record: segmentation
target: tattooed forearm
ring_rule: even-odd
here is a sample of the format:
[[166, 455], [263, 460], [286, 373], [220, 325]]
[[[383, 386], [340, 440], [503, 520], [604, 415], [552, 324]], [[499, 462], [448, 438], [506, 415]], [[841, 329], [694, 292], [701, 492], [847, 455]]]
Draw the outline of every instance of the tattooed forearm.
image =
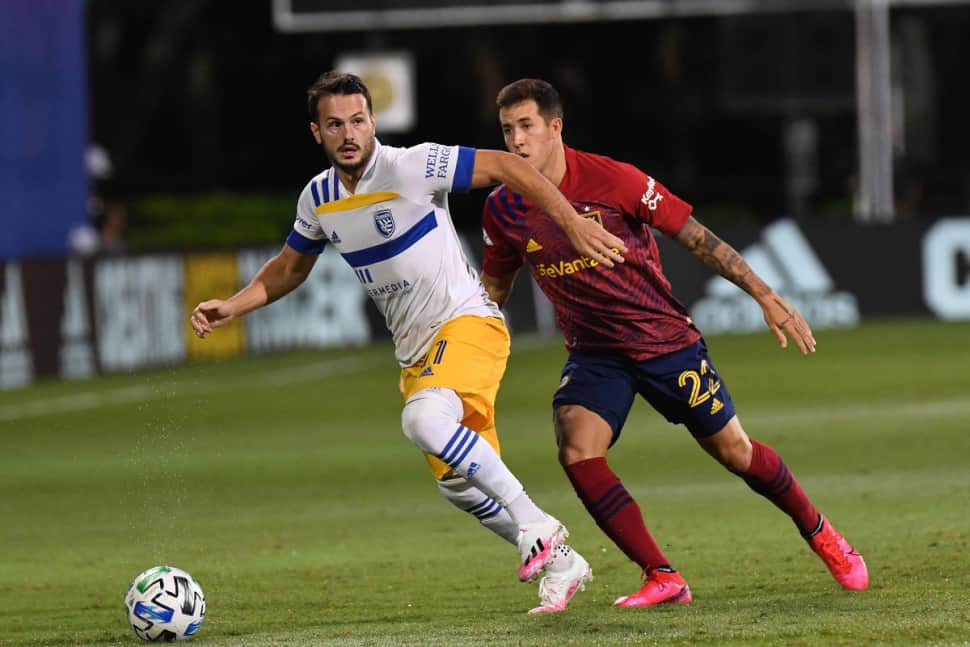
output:
[[770, 288], [757, 276], [739, 253], [729, 245], [718, 238], [715, 234], [691, 217], [675, 238], [714, 271], [734, 283], [754, 297], [762, 296], [770, 293]]
[[722, 241], [708, 229], [704, 228], [702, 244], [692, 251], [697, 256], [709, 267], [716, 272], [734, 283], [750, 294], [754, 295], [756, 287], [752, 270], [737, 251]]

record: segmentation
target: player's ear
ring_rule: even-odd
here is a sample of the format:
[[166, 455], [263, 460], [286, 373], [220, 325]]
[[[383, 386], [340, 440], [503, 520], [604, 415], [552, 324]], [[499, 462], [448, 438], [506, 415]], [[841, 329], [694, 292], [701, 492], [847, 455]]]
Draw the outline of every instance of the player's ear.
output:
[[322, 139], [320, 130], [318, 125], [314, 122], [310, 122], [310, 129], [313, 136], [315, 140], [318, 145], [322, 145]]
[[563, 119], [560, 117], [553, 117], [550, 122], [550, 128], [555, 135], [560, 135], [562, 131], [563, 127]]

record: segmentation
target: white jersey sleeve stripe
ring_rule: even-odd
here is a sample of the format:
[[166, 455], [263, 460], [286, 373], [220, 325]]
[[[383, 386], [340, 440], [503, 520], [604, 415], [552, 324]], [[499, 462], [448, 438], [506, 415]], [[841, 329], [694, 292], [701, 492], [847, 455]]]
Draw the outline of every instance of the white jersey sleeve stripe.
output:
[[394, 257], [404, 252], [437, 227], [437, 223], [433, 209], [406, 232], [393, 240], [377, 245], [352, 252], [342, 253], [343, 257], [353, 268], [376, 264]]

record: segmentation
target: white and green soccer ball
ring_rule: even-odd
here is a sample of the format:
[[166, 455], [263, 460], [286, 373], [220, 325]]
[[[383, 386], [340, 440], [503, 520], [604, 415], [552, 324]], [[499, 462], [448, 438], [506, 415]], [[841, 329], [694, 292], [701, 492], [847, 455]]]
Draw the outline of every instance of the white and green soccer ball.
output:
[[197, 632], [203, 623], [205, 612], [205, 599], [201, 586], [185, 571], [171, 566], [157, 566], [140, 573], [129, 586], [125, 599], [128, 622], [136, 635], [145, 642], [170, 642], [189, 638]]

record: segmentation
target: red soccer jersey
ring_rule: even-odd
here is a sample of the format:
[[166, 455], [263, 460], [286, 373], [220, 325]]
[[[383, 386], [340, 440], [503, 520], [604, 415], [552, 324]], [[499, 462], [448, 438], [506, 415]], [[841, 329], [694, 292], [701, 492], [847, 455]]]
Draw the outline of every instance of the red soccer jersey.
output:
[[555, 308], [557, 324], [565, 338], [567, 349], [623, 355], [639, 361], [673, 352], [698, 341], [700, 333], [692, 324], [685, 307], [674, 297], [669, 281], [664, 274], [651, 226], [669, 236], [675, 235], [690, 216], [692, 207], [632, 165], [565, 147], [566, 171], [559, 188], [579, 214], [594, 218], [627, 245], [626, 262], [609, 268], [577, 253], [563, 232], [545, 213], [503, 185], [493, 190], [486, 201], [483, 220], [485, 242], [483, 268], [488, 275], [503, 276], [515, 271], [526, 261], [535, 279]]

